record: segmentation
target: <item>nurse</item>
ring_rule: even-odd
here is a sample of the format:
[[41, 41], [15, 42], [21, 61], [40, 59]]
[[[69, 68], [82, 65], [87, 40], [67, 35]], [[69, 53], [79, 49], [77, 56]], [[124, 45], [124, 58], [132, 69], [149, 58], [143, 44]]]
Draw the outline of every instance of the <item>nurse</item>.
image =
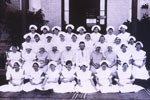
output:
[[35, 31], [38, 29], [37, 26], [32, 24], [32, 25], [29, 26], [29, 28], [30, 32], [24, 35], [25, 38], [27, 34], [28, 35], [31, 37], [31, 42], [34, 42], [34, 37], [36, 34], [40, 34]]
[[75, 90], [76, 92], [85, 93], [92, 93], [97, 92], [97, 90], [94, 83], [92, 73], [88, 68], [90, 68], [88, 66], [90, 65], [88, 63], [84, 62], [81, 64], [80, 65], [76, 70], [77, 86], [76, 84]]
[[58, 88], [59, 84], [58, 83], [60, 76], [60, 72], [57, 68], [58, 64], [57, 66], [57, 62], [53, 61], [51, 61], [50, 63], [49, 61], [48, 67], [48, 71], [44, 74], [46, 74], [45, 77], [44, 82], [43, 80], [42, 86], [43, 90], [46, 90], [53, 89], [54, 93]]
[[100, 39], [99, 38], [101, 35], [100, 30], [101, 32], [101, 27], [98, 25], [94, 25], [93, 27], [92, 25], [91, 31], [92, 31], [91, 35], [91, 39], [95, 42], [96, 42]]
[[133, 75], [135, 79], [148, 79], [149, 77], [148, 72], [145, 65], [146, 63], [146, 53], [143, 49], [142, 51], [143, 46], [142, 42], [138, 41], [135, 43], [135, 47], [136, 49], [132, 55], [133, 63], [132, 61], [133, 67]]
[[120, 33], [116, 36], [119, 36], [121, 39], [123, 44], [125, 42], [126, 44], [130, 36], [130, 33], [129, 33], [125, 31], [129, 28], [125, 25], [120, 25], [119, 28]]
[[132, 69], [131, 64], [129, 64], [125, 62], [123, 63], [122, 64], [122, 65], [118, 67], [118, 71], [117, 72], [119, 80], [118, 81], [119, 90], [121, 93], [136, 92], [137, 92], [143, 89], [144, 88], [136, 85], [133, 85], [134, 80], [135, 80], [133, 76], [132, 78]]
[[50, 29], [47, 25], [45, 25], [41, 27], [42, 34], [40, 36], [41, 41], [45, 42], [46, 40], [46, 38], [47, 34], [51, 34], [49, 33]]
[[96, 70], [95, 77], [96, 75], [96, 82], [97, 84], [96, 85], [97, 89], [103, 93], [113, 93], [118, 92], [118, 89], [116, 85], [112, 85], [112, 73], [109, 68], [110, 65], [108, 61], [104, 60], [103, 60], [99, 63], [100, 65], [101, 66], [97, 69]]
[[66, 31], [66, 35], [65, 33], [66, 41], [70, 42], [71, 40], [71, 36], [74, 34], [73, 31], [75, 27], [71, 24], [69, 24], [65, 27]]
[[108, 26], [106, 30], [108, 32], [106, 33], [108, 34], [104, 35], [106, 39], [107, 42], [109, 43], [113, 43], [116, 37], [115, 33], [114, 35], [115, 28], [112, 26]]
[[59, 93], [62, 93], [75, 92], [75, 83], [76, 85], [75, 78], [75, 71], [72, 61], [69, 60], [67, 61], [66, 62], [62, 69], [60, 78], [61, 84], [57, 87], [60, 89], [57, 89], [58, 94]]
[[23, 91], [28, 92], [35, 90], [35, 89], [42, 90], [42, 83], [44, 78], [43, 74], [43, 70], [42, 72], [39, 67], [40, 67], [38, 63], [36, 61], [34, 64], [33, 62], [32, 69], [29, 71], [31, 72], [29, 76], [30, 76], [29, 79], [30, 77], [30, 81], [25, 84], [24, 83], [23, 90]]
[[24, 83], [24, 72], [22, 68], [21, 69], [22, 65], [20, 62], [14, 62], [13, 67], [8, 70], [7, 69], [6, 76], [6, 80], [7, 80], [10, 82], [6, 85], [0, 86], [0, 91], [3, 92], [18, 92], [22, 91], [22, 87]]
[[81, 26], [77, 28], [78, 36], [78, 40], [80, 41], [84, 41], [85, 36], [86, 32], [86, 29], [82, 26]]

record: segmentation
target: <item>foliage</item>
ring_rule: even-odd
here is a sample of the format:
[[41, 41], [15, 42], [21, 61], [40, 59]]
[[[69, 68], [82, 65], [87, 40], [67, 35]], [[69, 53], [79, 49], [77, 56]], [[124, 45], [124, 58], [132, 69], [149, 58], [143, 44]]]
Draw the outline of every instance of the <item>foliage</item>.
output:
[[[8, 27], [8, 32], [10, 35], [12, 42], [13, 45], [18, 45], [20, 46], [23, 41], [23, 35], [25, 34], [22, 34], [22, 11], [17, 11], [15, 12], [10, 12], [8, 13], [8, 17], [6, 19], [6, 23], [5, 21], [6, 25], [7, 29]], [[35, 12], [37, 13], [31, 12], [28, 11], [26, 15], [27, 15], [26, 19], [27, 27], [25, 27], [27, 31], [28, 30], [28, 26], [31, 24], [34, 24], [38, 26], [36, 27], [41, 27], [43, 25], [47, 23], [47, 21], [43, 19], [44, 15], [42, 12], [42, 10], [38, 10], [40, 11]]]

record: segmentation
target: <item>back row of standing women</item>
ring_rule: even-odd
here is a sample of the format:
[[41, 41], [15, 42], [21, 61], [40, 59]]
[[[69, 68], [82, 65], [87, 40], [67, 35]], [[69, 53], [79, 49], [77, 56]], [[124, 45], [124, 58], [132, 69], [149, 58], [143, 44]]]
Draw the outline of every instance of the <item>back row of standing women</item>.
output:
[[[82, 26], [78, 27], [77, 30], [78, 34], [73, 33], [74, 26], [70, 24], [66, 26], [67, 32], [63, 32], [60, 27], [56, 26], [52, 27], [52, 33], [49, 33], [50, 29], [46, 25], [41, 27], [42, 34], [36, 33], [37, 27], [34, 25], [30, 25], [29, 29], [31, 32], [24, 35], [25, 42], [22, 43], [22, 47], [21, 52], [17, 51], [17, 47], [13, 46], [10, 48], [10, 52], [7, 53], [8, 57], [7, 68], [7, 73], [8, 79], [12, 79], [10, 74], [14, 67], [14, 70], [17, 62], [19, 67], [20, 65], [24, 73], [24, 79], [30, 79], [30, 81], [22, 86], [23, 91], [29, 91], [35, 89], [52, 89], [56, 92], [78, 92], [89, 93], [99, 91], [99, 90], [104, 93], [121, 91], [122, 92], [136, 92], [144, 88], [133, 84], [135, 79], [145, 79], [149, 78], [149, 76], [145, 66], [146, 58], [146, 52], [142, 50], [143, 45], [140, 41], [136, 41], [136, 38], [130, 35], [130, 33], [126, 32], [128, 26], [120, 25], [119, 29], [120, 33], [116, 35], [113, 33], [115, 29], [111, 26], [107, 27], [107, 34], [103, 35], [99, 33], [101, 29], [99, 25], [94, 25], [92, 28], [93, 33], [86, 33], [86, 29]], [[113, 85], [112, 83], [115, 81], [117, 84]], [[57, 81], [61, 81], [60, 85]], [[35, 73], [39, 71], [39, 74]], [[41, 83], [41, 79], [44, 80]], [[44, 79], [41, 78], [44, 76]]]

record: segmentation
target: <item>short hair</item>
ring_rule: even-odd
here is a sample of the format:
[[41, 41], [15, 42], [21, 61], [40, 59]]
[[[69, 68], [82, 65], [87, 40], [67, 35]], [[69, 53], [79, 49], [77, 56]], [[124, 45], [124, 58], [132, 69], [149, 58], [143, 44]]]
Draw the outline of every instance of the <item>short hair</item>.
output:
[[71, 64], [72, 66], [72, 62], [73, 61], [69, 60], [67, 62], [66, 60], [66, 65]]
[[85, 44], [85, 42], [84, 41], [80, 41], [79, 45], [80, 44]]

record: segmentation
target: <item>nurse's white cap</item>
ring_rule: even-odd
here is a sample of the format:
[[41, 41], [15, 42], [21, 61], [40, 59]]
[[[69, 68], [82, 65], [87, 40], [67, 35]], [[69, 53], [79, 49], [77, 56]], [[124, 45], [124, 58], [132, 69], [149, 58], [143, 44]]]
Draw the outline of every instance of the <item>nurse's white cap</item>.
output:
[[48, 63], [48, 67], [51, 65], [53, 65], [57, 66], [57, 62], [53, 61], [51, 61]]
[[26, 34], [22, 37], [25, 39], [28, 37], [32, 37], [28, 34]]
[[61, 28], [58, 26], [54, 26], [53, 28], [52, 26], [52, 31], [54, 31], [55, 29], [59, 29], [57, 30], [61, 31]]
[[120, 25], [119, 28], [120, 31], [121, 29], [122, 28], [123, 28], [127, 30], [129, 28], [125, 25]]
[[53, 35], [49, 33], [45, 35], [47, 36], [45, 37], [53, 37]]
[[36, 31], [38, 29], [37, 26], [32, 24], [32, 25], [29, 26], [29, 30], [31, 30], [31, 28], [34, 28]]
[[78, 65], [83, 66], [84, 65], [88, 67], [89, 65], [90, 64], [85, 61], [82, 62]]
[[[13, 46], [11, 46], [9, 50], [12, 51]], [[18, 51], [19, 49], [18, 45], [17, 47], [16, 47]]]
[[71, 29], [74, 29], [74, 26], [72, 24], [68, 24], [65, 28], [67, 30], [69, 26]]
[[102, 62], [101, 60], [99, 64], [102, 65], [104, 63], [106, 63], [109, 67], [110, 63], [106, 60], [102, 60]]
[[135, 41], [136, 41], [136, 38], [134, 36], [130, 36], [128, 42], [131, 38], [132, 39]]
[[41, 27], [41, 31], [43, 31], [43, 29], [47, 29], [49, 32], [50, 28], [46, 25], [45, 25]]
[[115, 31], [115, 28], [112, 26], [108, 26], [106, 29], [107, 32], [109, 29], [113, 29], [111, 30]]
[[77, 32], [79, 32], [82, 28], [85, 33], [86, 31], [86, 29], [82, 26], [81, 26], [77, 28]]
[[137, 41], [136, 44], [139, 43], [143, 49], [144, 46], [143, 43], [139, 41]]
[[91, 29], [93, 32], [95, 28], [99, 28], [98, 29], [100, 32], [101, 28], [99, 25], [94, 25], [94, 27], [93, 25]]

